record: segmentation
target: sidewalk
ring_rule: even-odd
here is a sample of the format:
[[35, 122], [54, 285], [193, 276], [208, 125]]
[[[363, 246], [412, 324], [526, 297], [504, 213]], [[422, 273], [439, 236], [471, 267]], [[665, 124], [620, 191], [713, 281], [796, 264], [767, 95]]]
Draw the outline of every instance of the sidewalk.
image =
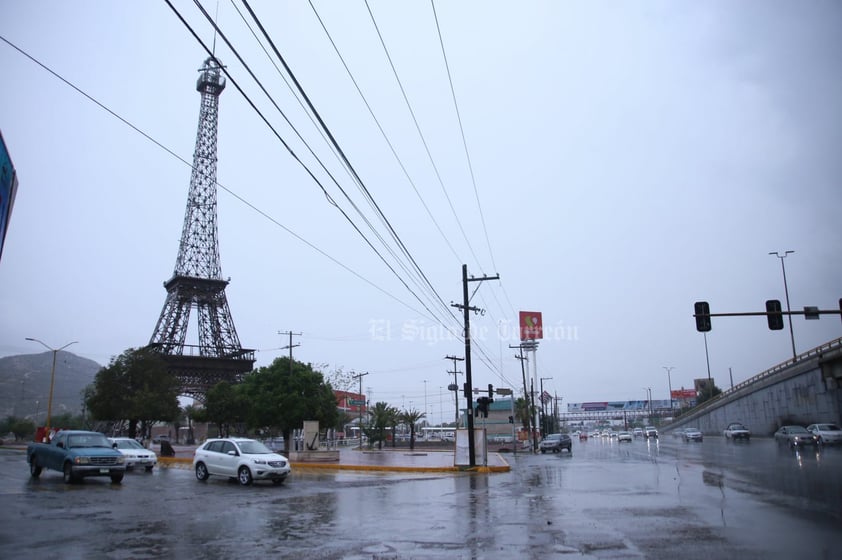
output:
[[[424, 450], [392, 449], [374, 450], [343, 447], [339, 449], [339, 461], [319, 463], [313, 462], [291, 462], [293, 469], [353, 470], [358, 471], [402, 472], [485, 472], [509, 472], [510, 466], [499, 453], [489, 451], [486, 466], [478, 466], [473, 468], [454, 466], [454, 452], [450, 450]], [[174, 446], [176, 457], [158, 457], [159, 465], [180, 467], [192, 465], [194, 446]]]

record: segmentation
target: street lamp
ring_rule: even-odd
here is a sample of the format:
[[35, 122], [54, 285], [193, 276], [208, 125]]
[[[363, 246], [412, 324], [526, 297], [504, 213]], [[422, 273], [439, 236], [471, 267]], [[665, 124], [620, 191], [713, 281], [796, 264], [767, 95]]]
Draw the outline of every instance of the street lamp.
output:
[[672, 393], [671, 384], [671, 380], [670, 373], [672, 369], [675, 369], [674, 366], [663, 366], [661, 367], [667, 371], [669, 391], [670, 407], [672, 413], [673, 407]]
[[70, 342], [57, 349], [52, 348], [39, 339], [28, 337], [24, 338], [28, 341], [37, 342], [49, 350], [53, 353], [50, 387], [49, 393], [47, 413], [44, 433], [49, 435], [51, 419], [51, 411], [53, 395], [55, 375], [56, 359], [57, 353], [71, 345], [77, 343], [77, 341]]
[[795, 252], [792, 250], [786, 250], [783, 255], [778, 252], [769, 252], [769, 255], [773, 255], [780, 259], [782, 270], [784, 283], [788, 317], [789, 323], [789, 328], [791, 336], [792, 349], [793, 353], [793, 359], [797, 358], [792, 321], [788, 291], [788, 290], [784, 260], [786, 256]]

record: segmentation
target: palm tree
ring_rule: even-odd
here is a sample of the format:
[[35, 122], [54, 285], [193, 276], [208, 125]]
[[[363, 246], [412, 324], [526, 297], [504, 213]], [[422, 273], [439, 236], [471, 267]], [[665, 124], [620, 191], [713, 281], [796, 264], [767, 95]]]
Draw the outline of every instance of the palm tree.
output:
[[425, 418], [426, 414], [413, 409], [402, 411], [399, 417], [400, 422], [408, 426], [410, 430], [410, 450], [414, 450], [415, 436], [416, 425], [420, 419]]
[[367, 412], [371, 418], [369, 442], [370, 445], [377, 441], [378, 445], [378, 449], [382, 449], [382, 444], [386, 439], [386, 433], [387, 427], [394, 424], [394, 419], [397, 415], [397, 410], [384, 402], [378, 402]]

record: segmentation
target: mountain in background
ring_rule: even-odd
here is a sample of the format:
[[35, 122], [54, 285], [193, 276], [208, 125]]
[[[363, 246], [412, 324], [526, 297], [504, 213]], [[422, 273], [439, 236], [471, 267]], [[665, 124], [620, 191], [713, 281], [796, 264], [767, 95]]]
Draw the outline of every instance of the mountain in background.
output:
[[[47, 351], [42, 353], [0, 357], [0, 418], [11, 416], [33, 419], [39, 425], [45, 421], [49, 397], [53, 352]], [[82, 391], [94, 381], [96, 374], [103, 366], [92, 360], [80, 357], [68, 351], [59, 351], [56, 356], [55, 380], [53, 392], [52, 415], [67, 413], [76, 415], [82, 412]]]

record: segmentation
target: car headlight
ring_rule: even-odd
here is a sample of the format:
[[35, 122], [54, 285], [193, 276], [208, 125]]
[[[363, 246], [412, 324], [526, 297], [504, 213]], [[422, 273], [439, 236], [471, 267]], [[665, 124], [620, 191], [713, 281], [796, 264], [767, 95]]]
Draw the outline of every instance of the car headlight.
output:
[[90, 458], [88, 457], [81, 456], [75, 458], [74, 461], [77, 464], [89, 464], [90, 462]]
[[125, 460], [125, 459], [122, 455], [116, 458], [116, 464], [124, 464]]
[[252, 459], [253, 463], [257, 465], [263, 465], [267, 464], [267, 461], [262, 459]]

